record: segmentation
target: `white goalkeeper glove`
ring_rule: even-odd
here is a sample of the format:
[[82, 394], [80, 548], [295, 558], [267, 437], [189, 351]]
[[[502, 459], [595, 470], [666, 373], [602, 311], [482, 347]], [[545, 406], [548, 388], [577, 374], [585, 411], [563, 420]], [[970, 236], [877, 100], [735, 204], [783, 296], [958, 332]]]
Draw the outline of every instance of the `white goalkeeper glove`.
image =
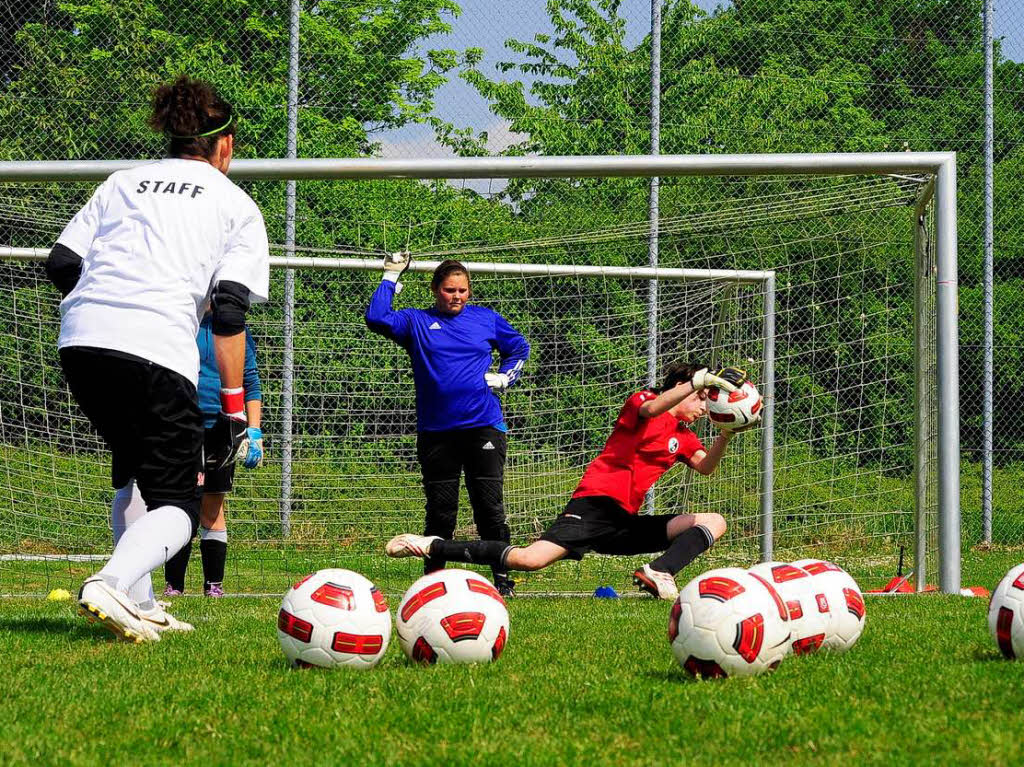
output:
[[697, 371], [691, 378], [691, 383], [695, 391], [700, 391], [709, 387], [717, 387], [730, 392], [736, 391], [747, 379], [746, 371], [735, 367], [727, 367], [713, 370], [706, 368]]
[[394, 253], [387, 254], [384, 259], [384, 267], [383, 280], [396, 283], [396, 294], [401, 292], [402, 286], [399, 281], [405, 272], [411, 266], [411, 254], [407, 251], [402, 251]]
[[509, 387], [510, 383], [509, 375], [502, 373], [496, 373], [488, 372], [484, 374], [485, 382], [492, 392], [497, 393], [502, 391]]

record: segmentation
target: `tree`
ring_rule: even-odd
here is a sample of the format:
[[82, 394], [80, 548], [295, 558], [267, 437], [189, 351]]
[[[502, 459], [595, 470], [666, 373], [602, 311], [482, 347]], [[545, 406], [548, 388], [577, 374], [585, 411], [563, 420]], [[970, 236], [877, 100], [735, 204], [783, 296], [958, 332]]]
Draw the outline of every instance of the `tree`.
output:
[[[980, 184], [972, 166], [980, 159], [982, 57], [979, 0], [736, 0], [708, 15], [686, 0], [669, 0], [664, 5], [662, 35], [661, 149], [662, 153], [971, 150], [961, 154], [961, 252], [966, 274], [975, 274], [967, 258], [980, 226]], [[616, 0], [548, 0], [548, 10], [554, 34], [536, 34], [531, 41], [509, 40], [506, 45], [517, 56], [499, 66], [511, 79], [494, 79], [470, 65], [462, 74], [523, 139], [506, 153], [575, 154], [646, 153], [649, 130], [649, 39], [629, 49]], [[792, 390], [779, 393], [794, 398], [832, 391], [849, 400], [824, 409], [850, 412], [845, 424], [826, 413], [805, 423], [818, 435], [833, 434], [848, 444], [832, 446], [872, 462], [881, 455], [868, 426], [885, 423], [884, 394], [864, 385], [868, 372], [853, 364], [852, 344], [866, 344], [869, 358], [884, 359], [897, 368], [912, 369], [910, 346], [891, 342], [910, 333], [912, 293], [895, 296], [890, 285], [912, 283], [906, 244], [910, 221], [905, 209], [890, 215], [880, 212], [869, 219], [844, 218], [850, 250], [871, 244], [871, 259], [848, 273], [815, 253], [813, 243], [786, 248], [788, 289], [779, 300], [788, 301], [778, 332], [792, 339], [813, 329], [817, 351], [793, 356]], [[523, 180], [509, 185], [508, 195], [526, 220], [587, 232], [646, 219], [647, 183], [620, 179]], [[662, 264], [781, 268], [769, 243], [791, 236], [796, 241], [829, 234], [826, 221], [760, 226], [738, 219], [736, 230], [697, 242], [662, 237]], [[688, 216], [734, 199], [767, 199], [787, 186], [662, 179], [661, 217]], [[1012, 95], [1002, 100], [1000, 160], [1007, 159], [1024, 138], [1019, 89], [1021, 66], [998, 58], [996, 80]], [[859, 297], [833, 309], [838, 319], [826, 327], [816, 292], [829, 268], [839, 269], [837, 294]], [[458, 136], [452, 147], [463, 153], [479, 153], [465, 131], [447, 130], [441, 137]], [[616, 242], [617, 257], [643, 264], [646, 251], [640, 241], [632, 249]], [[976, 417], [976, 397], [965, 400], [965, 422]], [[597, 247], [586, 255], [598, 263], [613, 255]], [[890, 436], [892, 442], [910, 444], [909, 434]]]
[[[0, 139], [0, 156], [11, 159], [145, 157], [159, 155], [162, 142], [145, 127], [149, 93], [154, 86], [183, 72], [213, 81], [243, 116], [238, 145], [245, 155], [283, 156], [285, 147], [288, 56], [288, 7], [276, 0], [89, 0], [59, 3], [57, 9], [15, 21], [27, 21], [14, 33], [15, 61], [0, 93], [0, 116], [7, 128]], [[460, 13], [455, 0], [310, 0], [304, 2], [300, 25], [300, 153], [309, 156], [350, 156], [373, 151], [373, 133], [423, 119], [433, 110], [433, 93], [458, 60], [452, 50], [429, 50], [422, 59], [415, 51], [419, 39], [450, 29], [446, 18]]]

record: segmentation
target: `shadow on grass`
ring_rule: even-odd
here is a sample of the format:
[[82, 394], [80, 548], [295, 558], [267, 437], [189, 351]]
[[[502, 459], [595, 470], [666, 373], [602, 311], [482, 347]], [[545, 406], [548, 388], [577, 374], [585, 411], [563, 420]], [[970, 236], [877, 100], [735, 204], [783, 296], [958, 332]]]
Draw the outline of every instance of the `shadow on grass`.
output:
[[977, 648], [973, 653], [974, 660], [985, 662], [1003, 662], [1008, 663], [1012, 661], [1004, 656], [997, 650], [989, 648]]
[[16, 619], [0, 619], [0, 631], [8, 630], [17, 633], [33, 633], [69, 636], [73, 639], [113, 639], [113, 634], [89, 625], [82, 619], [70, 615], [66, 618], [57, 618], [47, 617]]

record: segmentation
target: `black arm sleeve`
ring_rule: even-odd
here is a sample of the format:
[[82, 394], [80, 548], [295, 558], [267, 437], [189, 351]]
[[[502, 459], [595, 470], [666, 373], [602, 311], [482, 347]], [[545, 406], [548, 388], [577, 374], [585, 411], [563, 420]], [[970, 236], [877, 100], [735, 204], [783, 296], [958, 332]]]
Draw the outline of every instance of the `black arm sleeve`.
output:
[[75, 287], [81, 275], [83, 259], [72, 250], [57, 242], [52, 248], [45, 264], [45, 269], [48, 278], [56, 287], [65, 298]]
[[213, 314], [212, 329], [214, 334], [224, 336], [235, 335], [244, 331], [245, 327], [245, 316], [250, 304], [250, 292], [247, 287], [239, 283], [231, 281], [221, 281], [215, 285], [212, 295], [212, 304]]

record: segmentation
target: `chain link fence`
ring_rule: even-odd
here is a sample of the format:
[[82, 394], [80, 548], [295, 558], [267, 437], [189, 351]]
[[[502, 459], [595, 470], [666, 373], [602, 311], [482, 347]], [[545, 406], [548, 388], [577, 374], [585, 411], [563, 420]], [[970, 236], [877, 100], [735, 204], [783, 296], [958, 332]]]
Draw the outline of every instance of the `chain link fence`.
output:
[[[994, 465], [991, 526], [993, 543], [1018, 545], [1024, 542], [1024, 521], [1019, 479], [1024, 461], [1024, 418], [1015, 405], [1020, 386], [1005, 375], [1015, 376], [1022, 363], [1022, 331], [1024, 325], [1024, 184], [1021, 177], [1024, 172], [1024, 6], [1011, 0], [996, 0], [993, 14], [996, 60], [993, 94], [994, 112], [993, 177], [993, 398], [992, 459]], [[966, 343], [963, 354], [977, 370], [977, 343], [981, 332], [976, 304], [962, 300], [962, 343]], [[971, 229], [960, 236], [971, 238], [966, 261], [967, 269], [977, 261], [968, 255], [977, 251], [975, 230]], [[976, 450], [981, 443], [975, 434], [965, 433], [965, 445]], [[975, 501], [973, 497], [967, 500], [966, 511], [972, 514]], [[977, 378], [964, 384], [973, 384], [976, 392]], [[974, 451], [970, 460], [978, 460]]]
[[[289, 72], [291, 4], [285, 0], [80, 0], [10, 0], [0, 11], [0, 159], [93, 159], [159, 157], [162, 141], [145, 127], [148, 96], [153, 86], [184, 71], [215, 82], [241, 113], [236, 149], [241, 157], [283, 157], [288, 153], [289, 81], [296, 84], [297, 154], [304, 157], [647, 153], [651, 142], [651, 4], [645, 0], [511, 0], [502, 4], [446, 0], [300, 0], [298, 69]], [[711, 153], [953, 150], [959, 152], [960, 202], [962, 477], [965, 542], [980, 541], [982, 451], [985, 78], [983, 0], [753, 0], [718, 3], [669, 0], [661, 4], [660, 152]], [[1024, 543], [1024, 510], [1018, 488], [1024, 473], [1024, 420], [1015, 411], [1016, 382], [1022, 377], [1024, 216], [1024, 8], [1004, 0], [994, 7], [994, 409], [993, 543]], [[372, 189], [300, 184], [295, 217], [308, 251], [373, 255], [419, 243], [483, 241], [508, 223], [476, 206], [447, 201], [459, 215], [433, 216], [421, 207], [436, 204], [382, 181]], [[607, 179], [578, 182], [595, 190], [572, 218], [599, 227], [643, 221], [647, 213], [630, 186]], [[458, 187], [516, 209], [565, 200], [565, 185], [472, 180]], [[285, 243], [285, 184], [266, 184], [254, 191], [265, 211], [272, 243]], [[47, 247], [35, 228], [6, 215], [0, 222], [0, 244]], [[55, 183], [49, 191], [58, 205], [21, 211], [25, 217], [57, 217], [76, 202], [77, 191]], [[885, 306], [886, 269], [880, 265], [863, 287]], [[613, 249], [595, 248], [580, 259], [616, 265], [624, 258]], [[710, 253], [730, 250], [728, 231], [700, 244]], [[307, 282], [299, 286], [299, 305], [317, 288]], [[320, 301], [353, 300], [321, 289]]]

